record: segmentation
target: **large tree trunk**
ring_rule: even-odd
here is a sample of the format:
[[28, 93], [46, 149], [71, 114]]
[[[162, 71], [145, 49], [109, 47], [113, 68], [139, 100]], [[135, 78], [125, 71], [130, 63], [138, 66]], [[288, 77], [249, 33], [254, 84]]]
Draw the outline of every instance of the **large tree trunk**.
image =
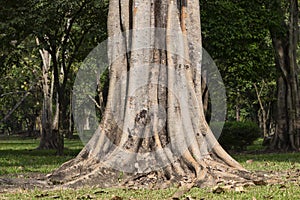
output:
[[[297, 50], [299, 33], [298, 28], [298, 0], [288, 0], [289, 9], [288, 13], [289, 17], [288, 24], [284, 21], [282, 22], [283, 26], [281, 29], [272, 29], [271, 33], [273, 44], [276, 54], [275, 58], [276, 64], [279, 70], [279, 76], [277, 82], [277, 108], [276, 131], [271, 143], [271, 149], [290, 150], [299, 150], [300, 146], [300, 101], [299, 103], [300, 98], [298, 77], [299, 73], [297, 63]], [[283, 18], [285, 18], [283, 14]]]
[[161, 186], [162, 182], [171, 183], [177, 181], [184, 183], [198, 184], [202, 186], [233, 181], [248, 181], [248, 174], [244, 168], [226, 153], [218, 143], [214, 136], [205, 119], [202, 97], [201, 77], [200, 70], [202, 55], [201, 33], [200, 24], [199, 1], [193, 0], [172, 1], [167, 0], [157, 1], [152, 0], [148, 1], [111, 0], [109, 8], [108, 29], [110, 35], [108, 50], [110, 62], [110, 81], [109, 90], [105, 112], [99, 127], [91, 139], [76, 158], [64, 164], [49, 177], [53, 182], [76, 186], [84, 184], [91, 184], [106, 187], [119, 184], [130, 185], [137, 184], [141, 187]]

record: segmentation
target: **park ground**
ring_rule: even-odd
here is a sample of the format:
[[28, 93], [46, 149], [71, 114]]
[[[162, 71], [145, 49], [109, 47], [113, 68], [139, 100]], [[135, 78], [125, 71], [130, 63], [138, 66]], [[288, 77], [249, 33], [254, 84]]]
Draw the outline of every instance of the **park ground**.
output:
[[[127, 188], [113, 188], [105, 189], [94, 187], [86, 187], [78, 189], [49, 189], [37, 186], [33, 188], [22, 186], [22, 181], [26, 184], [27, 180], [33, 179], [42, 182], [44, 176], [60, 166], [61, 164], [77, 155], [83, 146], [79, 139], [67, 140], [65, 142], [66, 149], [64, 156], [55, 156], [55, 152], [50, 150], [44, 151], [34, 149], [38, 146], [39, 140], [36, 139], [12, 137], [0, 137], [0, 181], [0, 200], [11, 199], [16, 199], [20, 200], [27, 199], [90, 199], [129, 200], [148, 199], [169, 199], [174, 193], [178, 191], [176, 187], [158, 190]], [[255, 186], [248, 186], [232, 187], [220, 186], [213, 188], [193, 188], [181, 198], [187, 200], [193, 199], [206, 200], [215, 199], [249, 199], [253, 200], [264, 199], [300, 199], [300, 153], [295, 152], [285, 153], [266, 153], [261, 145], [262, 140], [258, 139], [253, 145], [248, 147], [246, 152], [231, 152], [231, 155], [238, 161], [248, 170], [274, 177], [274, 180], [257, 182]], [[19, 187], [4, 181], [11, 178], [20, 182]]]

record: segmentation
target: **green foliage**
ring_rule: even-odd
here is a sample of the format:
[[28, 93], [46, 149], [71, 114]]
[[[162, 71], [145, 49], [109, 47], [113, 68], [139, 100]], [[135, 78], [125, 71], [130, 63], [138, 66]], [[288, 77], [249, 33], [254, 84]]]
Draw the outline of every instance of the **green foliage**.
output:
[[[28, 130], [33, 131], [35, 124], [35, 120], [38, 115], [42, 105], [41, 98], [41, 91], [39, 85], [39, 80], [41, 75], [38, 56], [35, 56], [35, 49], [26, 48], [26, 45], [32, 44], [30, 40], [24, 40], [8, 54], [3, 63], [6, 69], [0, 76], [0, 132], [11, 132], [15, 133], [24, 130]], [[7, 120], [3, 121], [4, 118], [27, 93], [30, 93], [21, 104], [10, 116]]]
[[257, 124], [252, 122], [243, 122], [231, 121], [225, 123], [223, 129], [222, 133], [219, 139], [219, 142], [223, 148], [229, 150], [233, 148], [236, 150], [246, 150], [246, 147], [252, 144], [255, 140], [261, 136], [261, 131]]
[[269, 31], [269, 27], [278, 22], [274, 19], [271, 23], [270, 19], [276, 18], [270, 16], [275, 14], [269, 9], [268, 9], [262, 1], [248, 1], [230, 0], [212, 1], [204, 0], [199, 2], [201, 3], [201, 9], [203, 44], [204, 47], [215, 61], [223, 78], [227, 93], [228, 106], [228, 118], [232, 120], [236, 119], [235, 111], [237, 107], [241, 109], [241, 118], [251, 120], [256, 119], [256, 114], [258, 110], [258, 106], [253, 104], [257, 99], [252, 83], [259, 84], [263, 81], [268, 85], [269, 97], [273, 95], [272, 91], [276, 90], [275, 84], [268, 84], [275, 80], [276, 72], [273, 49]]
[[[5, 123], [0, 124], [0, 130], [19, 131], [28, 129], [26, 123], [32, 126], [35, 124], [35, 117], [41, 113], [42, 98], [43, 96], [42, 92], [41, 69], [42, 61], [39, 49], [46, 49], [52, 56], [50, 71], [50, 77], [53, 73], [56, 81], [54, 91], [60, 94], [59, 98], [63, 111], [62, 122], [69, 122], [71, 109], [69, 105], [72, 88], [76, 73], [81, 63], [91, 50], [99, 43], [106, 39], [107, 35], [106, 25], [108, 8], [108, 0], [100, 1], [94, 0], [90, 1], [80, 0], [71, 1], [63, 0], [56, 0], [52, 1], [42, 0], [26, 0], [22, 1], [12, 0], [4, 0], [3, 4], [0, 8], [0, 41], [2, 45], [0, 51], [0, 121], [14, 106], [22, 97], [25, 92], [34, 84], [34, 87], [25, 101], [21, 105]], [[53, 105], [56, 105], [56, 99], [53, 99]], [[36, 39], [40, 40], [38, 46]], [[69, 123], [61, 123], [66, 126]]]

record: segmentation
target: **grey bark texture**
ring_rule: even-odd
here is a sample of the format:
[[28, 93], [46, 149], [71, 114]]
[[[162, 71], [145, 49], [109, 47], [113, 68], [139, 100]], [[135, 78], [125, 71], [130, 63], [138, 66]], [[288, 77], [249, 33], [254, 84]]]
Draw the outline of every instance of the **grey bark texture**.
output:
[[[159, 1], [155, 0], [146, 1], [110, 0], [108, 23], [108, 33], [111, 38], [116, 35], [123, 35], [116, 40], [109, 40], [108, 53], [110, 64], [110, 79], [109, 90], [105, 112], [98, 129], [94, 135], [77, 157], [66, 163], [48, 177], [51, 181], [69, 186], [79, 186], [85, 184], [98, 185], [102, 187], [118, 186], [157, 187], [169, 186], [174, 183], [187, 184], [189, 188], [194, 185], [202, 186], [233, 181], [246, 182], [251, 182], [249, 173], [223, 150], [215, 138], [205, 119], [202, 97], [201, 76], [200, 71], [196, 69], [201, 65], [202, 51], [199, 0], [184, 0], [180, 1], [166, 0]], [[141, 44], [153, 48], [139, 48]], [[162, 35], [157, 28], [164, 30]], [[178, 36], [178, 31], [182, 37]]]

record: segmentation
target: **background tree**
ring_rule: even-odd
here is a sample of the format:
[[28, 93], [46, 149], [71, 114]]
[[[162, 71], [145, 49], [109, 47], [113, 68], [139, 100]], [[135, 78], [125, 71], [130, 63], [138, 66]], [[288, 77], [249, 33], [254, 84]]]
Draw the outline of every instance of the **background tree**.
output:
[[[203, 0], [205, 1], [200, 1], [202, 5], [201, 8], [203, 45], [216, 62], [221, 73], [227, 90], [228, 112], [227, 119], [239, 121], [251, 120], [260, 123], [261, 127], [269, 127], [272, 121], [272, 113], [275, 96], [273, 92], [276, 88], [276, 84], [274, 84], [276, 77], [276, 70], [273, 60], [273, 48], [268, 27], [265, 22], [270, 20], [270, 11], [260, 1], [243, 1], [229, 0], [212, 2]], [[263, 89], [261, 95], [257, 96], [256, 91], [254, 86]], [[266, 114], [264, 120], [262, 118], [263, 109]]]
[[[31, 49], [34, 55], [40, 57], [40, 61], [37, 58], [35, 61], [42, 63], [40, 68], [41, 82], [41, 87], [43, 91], [42, 132], [41, 142], [39, 148], [42, 149], [56, 148], [61, 155], [63, 147], [62, 135], [72, 136], [71, 108], [70, 105], [71, 90], [76, 71], [81, 62], [92, 48], [100, 41], [106, 37], [106, 13], [105, 2], [79, 0], [70, 2], [62, 0], [52, 1], [53, 2], [29, 0], [20, 2], [9, 1], [3, 9], [1, 14], [3, 18], [1, 40], [5, 46], [0, 57], [4, 60], [11, 58], [9, 62], [19, 62], [12, 56], [16, 49], [20, 49], [20, 45], [25, 39], [31, 42], [24, 44], [23, 50]], [[9, 70], [8, 66], [4, 66], [3, 70]], [[19, 64], [20, 68], [24, 68], [24, 65]], [[21, 59], [24, 54], [20, 54]]]
[[[70, 121], [68, 111], [71, 112], [71, 108], [68, 106], [70, 102], [70, 90], [66, 87], [72, 87], [74, 66], [74, 62], [76, 62], [76, 58], [83, 58], [80, 49], [86, 43], [87, 48], [97, 37], [105, 35], [101, 31], [105, 30], [105, 22], [99, 23], [94, 23], [102, 17], [100, 16], [105, 16], [105, 9], [103, 9], [103, 4], [92, 1], [78, 1], [74, 2], [64, 1], [52, 1], [50, 4], [46, 2], [41, 2], [33, 9], [32, 13], [38, 13], [37, 19], [38, 29], [35, 30], [34, 34], [37, 39], [37, 43], [43, 60], [44, 84], [44, 94], [45, 102], [53, 102], [47, 97], [53, 97], [52, 91], [55, 90], [56, 98], [56, 110], [54, 115], [53, 124], [43, 132], [39, 148], [56, 148], [61, 155], [63, 146], [63, 131], [64, 130], [69, 131]], [[45, 115], [45, 123], [50, 123], [52, 116], [50, 110], [52, 104], [48, 104], [47, 111], [43, 112]], [[48, 14], [53, 12], [53, 16]], [[95, 32], [99, 35], [95, 37]], [[87, 36], [92, 36], [92, 38], [87, 38]]]
[[297, 62], [297, 50], [299, 43], [299, 11], [298, 0], [285, 0], [287, 1], [275, 0], [277, 1], [266, 2], [266, 6], [274, 14], [270, 17], [274, 23], [270, 25], [270, 31], [273, 45], [275, 52], [275, 62], [278, 70], [277, 87], [276, 124], [276, 131], [271, 144], [272, 149], [288, 150], [286, 149], [299, 150], [300, 144], [300, 138], [299, 125], [300, 121], [299, 82], [299, 72]]

